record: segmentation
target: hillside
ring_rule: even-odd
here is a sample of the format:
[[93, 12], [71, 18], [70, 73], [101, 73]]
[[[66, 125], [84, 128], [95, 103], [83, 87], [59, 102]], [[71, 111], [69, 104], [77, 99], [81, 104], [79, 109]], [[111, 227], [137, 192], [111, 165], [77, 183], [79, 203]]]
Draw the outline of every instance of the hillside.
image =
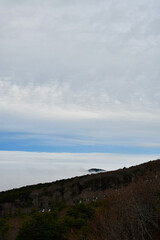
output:
[[[133, 167], [120, 169], [116, 171], [104, 172], [54, 182], [50, 183], [33, 185], [7, 191], [0, 193], [0, 239], [12, 240], [16, 239], [23, 240], [32, 238], [37, 239], [67, 239], [74, 240], [79, 239], [93, 240], [106, 239], [110, 240], [115, 239], [134, 239], [160, 239], [159, 225], [160, 215], [160, 184], [160, 160], [156, 160]], [[42, 233], [38, 237], [33, 236], [37, 225], [42, 227], [37, 231]], [[27, 228], [34, 230], [29, 236]], [[47, 231], [48, 235], [46, 237], [46, 228], [52, 229], [52, 231]], [[54, 226], [58, 231], [55, 236]], [[41, 220], [41, 224], [37, 222]]]

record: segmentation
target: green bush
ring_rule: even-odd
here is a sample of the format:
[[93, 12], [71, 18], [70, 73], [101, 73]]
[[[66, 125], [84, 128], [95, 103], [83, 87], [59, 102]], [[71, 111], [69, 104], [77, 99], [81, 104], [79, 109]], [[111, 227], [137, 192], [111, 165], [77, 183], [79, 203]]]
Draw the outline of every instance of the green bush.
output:
[[6, 219], [2, 219], [1, 217], [0, 222], [0, 236], [4, 236], [9, 230], [10, 226], [7, 220]]
[[55, 216], [50, 213], [46, 212], [48, 213], [39, 213], [33, 214], [30, 220], [23, 224], [16, 239], [17, 240], [29, 240], [33, 239], [36, 240], [52, 240], [50, 239], [59, 240], [64, 240], [63, 236], [62, 238], [63, 230]]
[[[60, 209], [62, 209], [61, 207], [56, 208], [49, 212], [43, 212], [45, 213], [39, 212], [33, 213], [28, 221], [24, 223], [20, 229], [17, 237], [16, 240], [32, 240], [30, 239], [39, 240], [52, 240], [50, 239], [59, 240], [66, 240], [65, 235], [72, 229], [82, 234], [82, 233], [86, 231], [87, 227], [86, 227], [89, 219], [90, 219], [93, 214], [94, 210], [90, 205], [80, 204], [76, 204], [65, 208], [65, 212], [63, 216], [60, 215], [63, 215], [56, 212]], [[64, 206], [62, 203], [63, 208], [63, 212], [64, 210]]]

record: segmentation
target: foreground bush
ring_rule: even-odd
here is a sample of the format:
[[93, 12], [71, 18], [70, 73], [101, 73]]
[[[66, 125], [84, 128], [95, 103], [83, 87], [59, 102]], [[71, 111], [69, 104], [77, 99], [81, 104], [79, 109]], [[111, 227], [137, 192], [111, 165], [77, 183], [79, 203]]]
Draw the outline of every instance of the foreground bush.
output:
[[66, 212], [60, 217], [58, 216], [62, 214], [61, 212], [61, 214], [55, 211], [55, 209], [54, 209], [50, 212], [37, 212], [31, 215], [30, 219], [26, 222], [24, 223], [20, 229], [17, 237], [16, 240], [32, 240], [30, 239], [37, 240], [66, 240], [67, 238], [68, 233], [72, 230], [76, 231], [77, 236], [80, 235], [84, 235], [87, 230], [87, 228], [88, 220], [92, 217], [94, 210], [93, 206], [80, 203], [82, 204], [75, 204], [64, 209], [62, 210]]

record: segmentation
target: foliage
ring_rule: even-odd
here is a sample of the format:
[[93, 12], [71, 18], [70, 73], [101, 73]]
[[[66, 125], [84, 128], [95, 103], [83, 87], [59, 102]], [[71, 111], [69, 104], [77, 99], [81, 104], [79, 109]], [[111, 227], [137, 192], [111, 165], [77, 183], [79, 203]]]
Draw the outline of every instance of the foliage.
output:
[[22, 189], [18, 189], [10, 190], [5, 192], [1, 192], [0, 195], [0, 203], [9, 202], [15, 202], [15, 200], [24, 201], [26, 201], [31, 198], [28, 196], [30, 195], [30, 191], [29, 189], [21, 188]]
[[37, 240], [35, 239], [42, 240], [48, 240], [52, 239], [59, 240], [63, 239], [61, 236], [62, 228], [57, 220], [54, 215], [52, 217], [52, 214], [48, 213], [35, 213], [28, 222], [24, 223], [22, 227], [21, 227], [18, 235], [17, 240], [23, 239], [24, 240], [28, 240], [32, 239]]
[[31, 200], [31, 196], [30, 195], [32, 191], [32, 190], [37, 189], [42, 189], [42, 188], [44, 189], [51, 185], [53, 183], [46, 183], [44, 184], [40, 184], [34, 185], [23, 187], [17, 189], [7, 190], [9, 191], [0, 192], [0, 203], [11, 202], [15, 202], [17, 200], [22, 201], [26, 201]]
[[10, 226], [7, 220], [8, 219], [2, 218], [0, 218], [0, 236], [4, 237], [3, 236], [9, 231]]
[[59, 211], [59, 206], [53, 209], [49, 212], [37, 212], [31, 215], [29, 221], [25, 222], [20, 229], [16, 240], [28, 240], [32, 239], [37, 240], [48, 240], [52, 239], [57, 240], [65, 240], [66, 238], [67, 233], [72, 229], [73, 229], [81, 234], [87, 230], [87, 226], [88, 220], [92, 217], [94, 212], [94, 208], [90, 205], [86, 205], [82, 203], [80, 204], [75, 204], [66, 208], [65, 210], [65, 214], [62, 216], [58, 216], [61, 215], [56, 212]]

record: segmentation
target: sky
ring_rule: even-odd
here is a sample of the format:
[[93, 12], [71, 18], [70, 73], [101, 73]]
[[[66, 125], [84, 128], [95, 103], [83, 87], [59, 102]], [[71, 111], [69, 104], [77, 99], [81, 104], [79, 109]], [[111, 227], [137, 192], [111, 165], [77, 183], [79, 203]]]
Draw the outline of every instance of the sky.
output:
[[160, 59], [160, 0], [123, 1], [115, 0], [66, 0], [28, 0], [24, 1], [18, 0], [0, 0], [0, 140], [0, 151], [44, 152], [55, 153], [100, 153], [154, 155], [160, 154], [160, 69], [159, 65]]

